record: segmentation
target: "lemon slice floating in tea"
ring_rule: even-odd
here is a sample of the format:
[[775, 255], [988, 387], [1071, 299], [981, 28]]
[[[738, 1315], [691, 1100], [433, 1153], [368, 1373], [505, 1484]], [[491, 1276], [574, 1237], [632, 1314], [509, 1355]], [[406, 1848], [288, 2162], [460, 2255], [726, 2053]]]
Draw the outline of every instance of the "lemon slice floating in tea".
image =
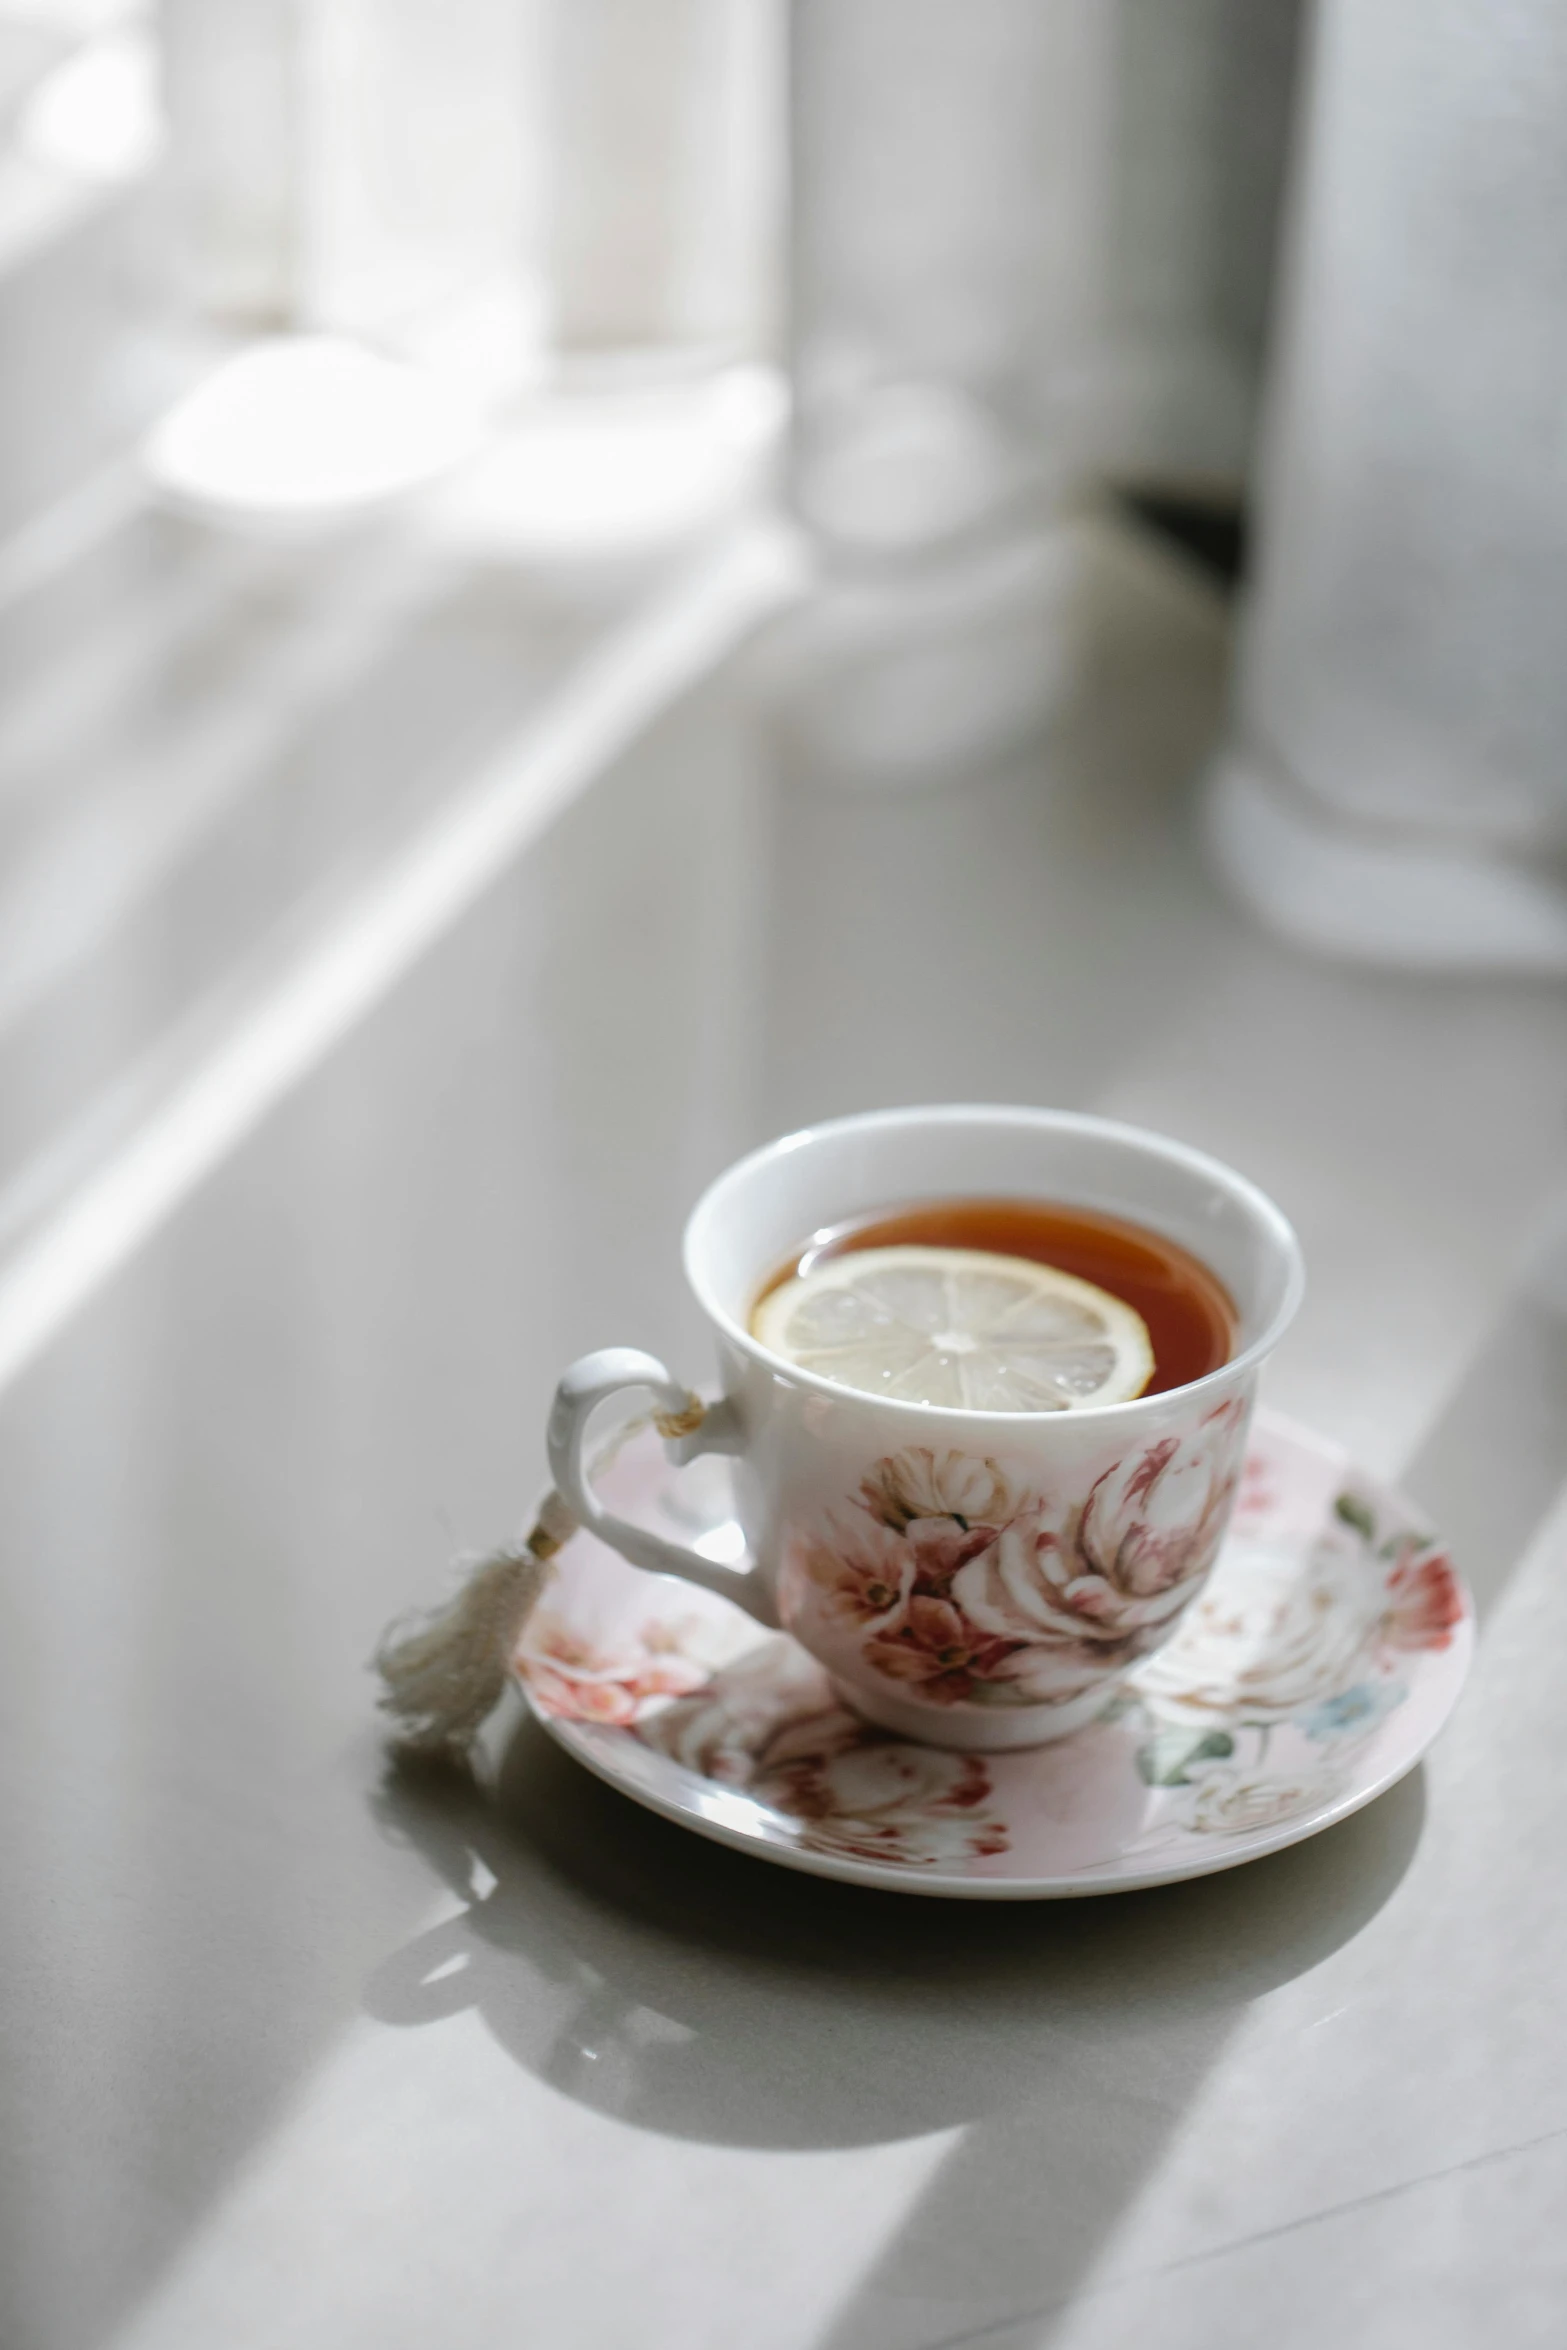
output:
[[1155, 1366], [1147, 1325], [1125, 1302], [1084, 1280], [1035, 1261], [968, 1249], [905, 1245], [850, 1251], [789, 1280], [762, 1298], [752, 1315], [752, 1334], [776, 1354], [831, 1381], [870, 1395], [945, 1407], [1005, 1413], [1067, 1410], [1125, 1402], [1141, 1394]]

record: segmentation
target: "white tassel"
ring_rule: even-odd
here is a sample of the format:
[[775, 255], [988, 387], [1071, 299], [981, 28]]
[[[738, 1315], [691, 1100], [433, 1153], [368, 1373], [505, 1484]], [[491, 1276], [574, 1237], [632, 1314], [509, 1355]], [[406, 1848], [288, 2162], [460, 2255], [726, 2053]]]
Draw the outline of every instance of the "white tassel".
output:
[[442, 1609], [399, 1619], [388, 1629], [374, 1660], [384, 1685], [379, 1704], [395, 1723], [395, 1743], [406, 1751], [465, 1760], [476, 1734], [503, 1694], [513, 1657], [533, 1608], [549, 1578], [553, 1556], [576, 1530], [576, 1519], [558, 1494], [550, 1493], [523, 1547], [491, 1554], [475, 1566], [454, 1598]]
[[[577, 1531], [579, 1522], [559, 1493], [551, 1491], [523, 1547], [493, 1553], [476, 1563], [455, 1595], [442, 1609], [399, 1618], [386, 1632], [373, 1660], [384, 1685], [378, 1703], [394, 1720], [394, 1743], [406, 1752], [465, 1760], [480, 1729], [502, 1696], [514, 1658], [533, 1608], [550, 1578], [552, 1559]], [[651, 1424], [667, 1442], [691, 1436], [701, 1425], [708, 1407], [692, 1392], [681, 1409], [627, 1422], [595, 1459], [594, 1474], [607, 1467], [637, 1430]]]

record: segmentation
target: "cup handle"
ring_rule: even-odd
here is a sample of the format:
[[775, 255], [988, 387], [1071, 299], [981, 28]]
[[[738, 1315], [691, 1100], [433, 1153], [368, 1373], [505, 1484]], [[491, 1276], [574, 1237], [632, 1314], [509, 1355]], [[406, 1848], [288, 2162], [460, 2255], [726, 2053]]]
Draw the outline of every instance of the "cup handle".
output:
[[640, 1390], [651, 1396], [655, 1414], [686, 1425], [663, 1434], [668, 1455], [679, 1466], [705, 1453], [737, 1453], [743, 1449], [743, 1434], [732, 1403], [727, 1398], [702, 1411], [699, 1400], [653, 1356], [630, 1348], [608, 1348], [580, 1358], [560, 1379], [548, 1418], [547, 1449], [554, 1485], [583, 1527], [640, 1568], [679, 1577], [723, 1596], [766, 1625], [777, 1623], [770, 1598], [756, 1572], [729, 1567], [606, 1511], [589, 1481], [584, 1451], [590, 1417], [598, 1406], [623, 1393]]

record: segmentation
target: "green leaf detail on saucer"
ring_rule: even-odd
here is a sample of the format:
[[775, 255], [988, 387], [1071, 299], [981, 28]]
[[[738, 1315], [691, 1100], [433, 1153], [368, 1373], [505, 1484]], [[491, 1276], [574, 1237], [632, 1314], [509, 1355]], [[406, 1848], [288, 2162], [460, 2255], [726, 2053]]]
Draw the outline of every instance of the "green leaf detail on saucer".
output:
[[1228, 1732], [1219, 1729], [1197, 1734], [1185, 1729], [1175, 1728], [1161, 1731], [1139, 1749], [1136, 1758], [1138, 1773], [1146, 1785], [1158, 1787], [1190, 1785], [1189, 1766], [1195, 1762], [1226, 1759], [1234, 1753], [1235, 1741]]
[[1376, 1521], [1368, 1505], [1357, 1495], [1347, 1492], [1339, 1495], [1334, 1504], [1335, 1513], [1341, 1521], [1355, 1530], [1369, 1543], [1374, 1542], [1376, 1534]]
[[1095, 1718], [1098, 1723], [1112, 1724], [1140, 1710], [1141, 1700], [1133, 1693], [1123, 1688], [1113, 1693], [1102, 1710]]

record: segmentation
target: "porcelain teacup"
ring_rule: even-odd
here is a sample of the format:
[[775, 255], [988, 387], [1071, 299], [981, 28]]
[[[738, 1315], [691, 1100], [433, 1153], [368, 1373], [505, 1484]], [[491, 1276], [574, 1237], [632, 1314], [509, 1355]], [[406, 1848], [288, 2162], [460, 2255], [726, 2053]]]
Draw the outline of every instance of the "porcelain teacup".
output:
[[[637, 1565], [721, 1591], [762, 1622], [786, 1629], [827, 1668], [846, 1703], [872, 1722], [906, 1737], [971, 1751], [1024, 1747], [1063, 1736], [1099, 1714], [1119, 1679], [1168, 1640], [1212, 1569], [1231, 1514], [1260, 1369], [1293, 1317], [1304, 1286], [1299, 1245], [1282, 1213], [1240, 1173], [1185, 1145], [1093, 1116], [1032, 1108], [947, 1105], [861, 1114], [795, 1132], [752, 1153], [717, 1178], [691, 1212], [683, 1245], [686, 1277], [716, 1336], [721, 1394], [704, 1412], [656, 1357], [620, 1347], [583, 1357], [561, 1379], [549, 1421], [549, 1455], [557, 1488], [587, 1528]], [[1228, 1361], [1185, 1386], [1102, 1407], [993, 1414], [876, 1397], [832, 1382], [767, 1349], [749, 1330], [752, 1305], [769, 1276], [812, 1231], [914, 1202], [985, 1195], [1067, 1202], [1130, 1220], [1181, 1244], [1220, 1278], [1236, 1308], [1236, 1339]], [[588, 1459], [589, 1421], [602, 1404], [640, 1392], [650, 1398], [677, 1463], [708, 1451], [730, 1455], [747, 1563], [728, 1565], [606, 1512], [594, 1490]]]

